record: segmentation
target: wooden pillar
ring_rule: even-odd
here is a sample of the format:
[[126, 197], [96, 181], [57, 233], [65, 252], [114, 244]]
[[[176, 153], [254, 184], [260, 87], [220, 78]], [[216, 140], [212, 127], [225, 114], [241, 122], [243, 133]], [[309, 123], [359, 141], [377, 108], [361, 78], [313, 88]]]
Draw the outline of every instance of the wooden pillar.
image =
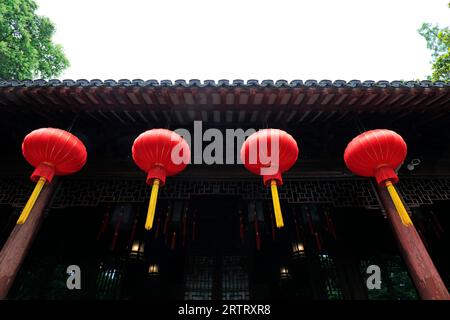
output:
[[403, 224], [394, 204], [390, 197], [388, 192], [385, 187], [381, 187], [377, 185], [377, 191], [391, 225], [400, 248], [401, 253], [409, 271], [410, 275], [421, 298], [425, 300], [450, 300], [450, 296], [446, 287], [436, 269], [417, 231], [413, 224], [406, 226]]
[[28, 218], [24, 224], [15, 226], [8, 239], [4, 245], [0, 253], [0, 299], [6, 299], [7, 295], [24, 260], [40, 227], [44, 214], [46, 206], [52, 197], [57, 183], [55, 178], [53, 182], [44, 186]]

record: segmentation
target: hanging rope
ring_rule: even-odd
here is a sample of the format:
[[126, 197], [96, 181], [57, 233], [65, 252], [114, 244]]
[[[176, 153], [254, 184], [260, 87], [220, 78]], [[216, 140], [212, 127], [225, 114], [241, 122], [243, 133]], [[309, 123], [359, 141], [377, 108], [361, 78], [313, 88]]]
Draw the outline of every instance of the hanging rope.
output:
[[79, 117], [79, 113], [77, 113], [71, 122], [69, 126], [66, 131], [71, 132], [75, 124]]
[[359, 117], [359, 115], [357, 114], [355, 114], [355, 118], [354, 119], [356, 123], [356, 126], [359, 132], [359, 134], [363, 133], [363, 132], [367, 131], [363, 123]]

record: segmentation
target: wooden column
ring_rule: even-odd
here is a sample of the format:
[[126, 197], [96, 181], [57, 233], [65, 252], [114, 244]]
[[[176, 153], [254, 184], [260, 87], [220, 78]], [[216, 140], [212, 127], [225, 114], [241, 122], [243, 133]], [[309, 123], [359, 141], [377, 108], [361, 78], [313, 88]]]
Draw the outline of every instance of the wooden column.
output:
[[385, 187], [376, 186], [378, 194], [383, 205], [399, 245], [401, 253], [409, 271], [410, 275], [421, 298], [425, 300], [450, 300], [450, 296], [446, 287], [436, 269], [417, 231], [413, 224], [405, 226], [402, 222], [394, 204], [390, 197], [388, 192]]
[[52, 196], [56, 187], [57, 181], [56, 177], [52, 183], [44, 186], [26, 222], [22, 225], [16, 225], [10, 235], [3, 247], [0, 253], [0, 299], [6, 299], [7, 295], [24, 260], [40, 227], [46, 207]]

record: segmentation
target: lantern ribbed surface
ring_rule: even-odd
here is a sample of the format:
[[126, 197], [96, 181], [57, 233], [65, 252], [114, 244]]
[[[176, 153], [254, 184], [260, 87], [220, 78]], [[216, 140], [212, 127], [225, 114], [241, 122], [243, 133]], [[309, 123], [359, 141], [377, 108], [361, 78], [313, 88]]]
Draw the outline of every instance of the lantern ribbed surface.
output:
[[[263, 129], [253, 134], [246, 139], [241, 149], [241, 160], [246, 168], [251, 172], [258, 175], [262, 175], [266, 186], [270, 180], [276, 180], [278, 185], [282, 185], [282, 179], [281, 174], [291, 168], [297, 160], [299, 153], [297, 143], [291, 135], [282, 130], [276, 129]], [[265, 174], [262, 169], [268, 169], [271, 165], [276, 168], [276, 172]]]
[[65, 175], [74, 173], [80, 170], [86, 162], [87, 158], [87, 153], [84, 144], [74, 135], [64, 130], [53, 128], [43, 128], [32, 131], [24, 139], [22, 145], [22, 153], [25, 158], [35, 169], [31, 177], [32, 180], [36, 182], [40, 177], [44, 177], [49, 183], [52, 180], [54, 175]]
[[358, 175], [366, 177], [376, 177], [377, 183], [382, 184], [384, 181], [389, 180], [394, 183], [398, 182], [398, 177], [395, 170], [405, 159], [407, 152], [407, 145], [400, 135], [393, 131], [385, 129], [377, 129], [365, 132], [354, 138], [348, 145], [344, 153], [344, 160], [349, 170]]
[[140, 169], [148, 174], [146, 183], [151, 184], [154, 179], [159, 179], [163, 185], [167, 176], [171, 176], [179, 173], [186, 167], [190, 159], [190, 148], [186, 141], [176, 132], [165, 129], [151, 129], [139, 135], [135, 140], [132, 147], [132, 157], [136, 164]]

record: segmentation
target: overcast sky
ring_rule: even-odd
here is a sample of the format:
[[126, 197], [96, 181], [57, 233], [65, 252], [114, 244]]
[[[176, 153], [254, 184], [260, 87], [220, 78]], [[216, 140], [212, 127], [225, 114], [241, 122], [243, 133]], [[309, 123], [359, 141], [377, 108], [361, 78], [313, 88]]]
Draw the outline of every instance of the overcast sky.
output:
[[416, 32], [423, 22], [439, 23], [442, 27], [450, 25], [450, 10], [447, 6], [448, 0], [306, 0], [255, 0], [176, 0], [75, 0], [36, 0], [40, 7], [38, 13], [49, 17], [56, 25], [57, 31], [53, 40], [63, 45], [72, 66], [59, 78], [112, 79], [215, 79], [287, 79], [399, 80], [424, 79], [430, 72], [430, 53], [426, 48], [425, 40]]

